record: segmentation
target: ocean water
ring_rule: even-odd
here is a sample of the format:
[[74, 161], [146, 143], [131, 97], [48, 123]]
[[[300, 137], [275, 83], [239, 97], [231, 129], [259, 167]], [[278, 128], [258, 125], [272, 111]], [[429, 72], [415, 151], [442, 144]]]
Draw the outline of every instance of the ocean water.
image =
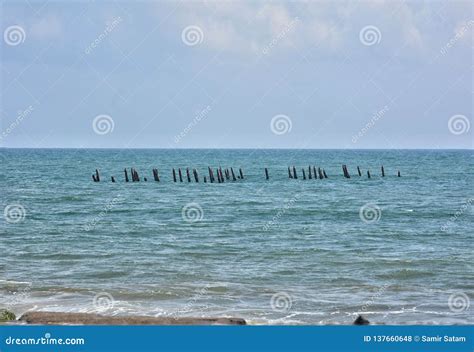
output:
[[[349, 324], [360, 312], [374, 323], [397, 324], [473, 324], [473, 181], [473, 151], [305, 150], [81, 150], [0, 149], [0, 192], [3, 215], [0, 219], [0, 305], [20, 314], [28, 309], [101, 313], [113, 315], [138, 314], [157, 316], [224, 316], [241, 317], [254, 324]], [[245, 179], [221, 184], [202, 183], [208, 167], [243, 168]], [[173, 183], [172, 167], [197, 168], [201, 182]], [[302, 180], [301, 168], [310, 165], [324, 167], [328, 179]], [[138, 169], [142, 182], [125, 183], [123, 173], [125, 167]], [[287, 166], [297, 166], [299, 179], [288, 179]], [[98, 167], [103, 180], [95, 184], [90, 177]], [[152, 168], [158, 168], [162, 182], [153, 182]], [[343, 178], [341, 164], [347, 164], [351, 178]], [[386, 178], [381, 178], [380, 165], [385, 165]], [[269, 169], [270, 180], [265, 180], [264, 167]], [[357, 175], [356, 166], [361, 166], [363, 177]], [[372, 179], [366, 177], [366, 169], [371, 169]], [[111, 174], [116, 177], [117, 183], [110, 182]]]

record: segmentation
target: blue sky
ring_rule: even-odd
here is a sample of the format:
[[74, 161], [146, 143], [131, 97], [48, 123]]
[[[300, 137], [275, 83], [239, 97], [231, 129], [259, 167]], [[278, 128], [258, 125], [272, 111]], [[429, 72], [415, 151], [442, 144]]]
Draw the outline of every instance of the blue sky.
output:
[[0, 145], [7, 147], [57, 147], [266, 148], [472, 148], [473, 77], [472, 44], [474, 24], [472, 4], [466, 1], [377, 1], [354, 2], [346, 1], [246, 2], [108, 1], [2, 1], [1, 28], [1, 124]]

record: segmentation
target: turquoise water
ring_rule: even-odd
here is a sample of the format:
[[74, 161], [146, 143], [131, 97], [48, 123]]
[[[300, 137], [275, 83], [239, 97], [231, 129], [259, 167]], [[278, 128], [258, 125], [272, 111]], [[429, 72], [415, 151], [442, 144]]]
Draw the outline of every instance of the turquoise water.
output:
[[[66, 150], [0, 149], [0, 185], [3, 216], [0, 220], [0, 304], [20, 313], [30, 309], [172, 316], [238, 316], [256, 324], [348, 324], [360, 313], [377, 323], [472, 323], [473, 271], [473, 151], [394, 151], [292, 150]], [[207, 174], [207, 166], [243, 168], [245, 179], [221, 184], [202, 183], [202, 177]], [[173, 183], [171, 168], [197, 168], [201, 183]], [[301, 168], [310, 165], [325, 167], [328, 179], [302, 180]], [[148, 182], [124, 183], [123, 167], [135, 167]], [[298, 180], [288, 179], [287, 166], [297, 166]], [[101, 170], [102, 181], [95, 184], [90, 176], [97, 167]], [[162, 182], [153, 182], [152, 168], [158, 168]], [[341, 164], [347, 164], [351, 178], [343, 178]], [[265, 180], [264, 167], [269, 169], [270, 180]], [[379, 175], [382, 163], [385, 167], [386, 177]], [[363, 172], [363, 177], [356, 176], [358, 164]], [[366, 179], [366, 169], [371, 169], [372, 179]], [[116, 177], [117, 183], [110, 182], [111, 174]], [[398, 169], [403, 177], [395, 177]]]

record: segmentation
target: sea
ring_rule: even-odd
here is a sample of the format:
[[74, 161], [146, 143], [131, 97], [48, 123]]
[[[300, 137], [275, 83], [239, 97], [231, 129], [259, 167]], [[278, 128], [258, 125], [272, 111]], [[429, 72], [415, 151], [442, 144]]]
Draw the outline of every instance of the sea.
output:
[[[239, 317], [251, 324], [351, 324], [359, 314], [376, 324], [474, 324], [473, 304], [474, 171], [472, 150], [386, 150], [122, 149], [9, 149], [0, 149], [0, 308], [6, 308], [20, 315], [28, 310], [99, 313], [106, 315], [140, 315], [164, 317]], [[140, 182], [125, 182], [124, 168], [137, 170]], [[314, 178], [314, 167], [324, 169], [328, 178]], [[217, 182], [217, 168], [222, 168], [224, 183]], [[98, 168], [101, 182], [94, 182], [92, 176]], [[210, 183], [208, 167], [213, 169], [215, 181]], [[341, 165], [346, 165], [350, 178], [344, 177]], [[288, 166], [292, 176], [294, 165], [298, 179], [289, 177]], [[152, 171], [158, 169], [159, 182], [155, 181]], [[173, 181], [172, 168], [176, 170], [177, 182]], [[190, 170], [191, 183], [187, 180], [186, 168]], [[179, 179], [178, 168], [182, 170], [183, 183]], [[199, 183], [194, 179], [193, 168], [197, 173]], [[233, 182], [231, 167], [236, 177]]]

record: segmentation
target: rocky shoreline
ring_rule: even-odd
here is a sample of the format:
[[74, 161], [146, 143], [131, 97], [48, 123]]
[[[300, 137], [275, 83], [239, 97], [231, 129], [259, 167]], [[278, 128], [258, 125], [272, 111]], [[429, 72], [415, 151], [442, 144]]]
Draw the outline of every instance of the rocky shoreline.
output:
[[[27, 312], [17, 319], [14, 313], [7, 310], [0, 310], [0, 324], [17, 324], [50, 325], [248, 325], [244, 318], [231, 318], [217, 317], [205, 318], [183, 317], [160, 317], [138, 316], [106, 316], [98, 314], [86, 313], [43, 312], [41, 311], [33, 311]], [[352, 323], [355, 325], [368, 325], [369, 321], [360, 316]]]

